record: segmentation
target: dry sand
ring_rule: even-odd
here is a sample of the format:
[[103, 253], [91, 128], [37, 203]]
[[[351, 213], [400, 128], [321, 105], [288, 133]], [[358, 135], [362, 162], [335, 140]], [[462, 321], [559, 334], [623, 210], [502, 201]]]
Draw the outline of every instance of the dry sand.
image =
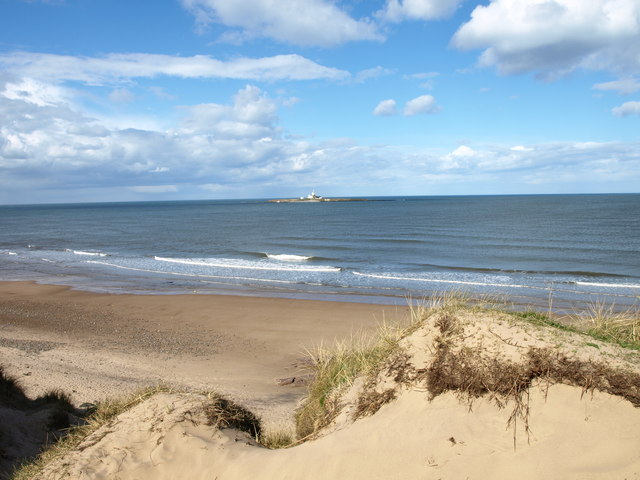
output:
[[305, 389], [293, 386], [278, 386], [276, 379], [297, 375], [295, 365], [305, 353], [305, 348], [347, 337], [361, 330], [373, 329], [384, 318], [392, 320], [405, 315], [407, 309], [381, 305], [213, 295], [105, 295], [71, 290], [67, 287], [44, 285], [26, 282], [0, 282], [0, 363], [8, 374], [18, 377], [29, 396], [35, 396], [53, 388], [61, 388], [70, 393], [74, 403], [91, 402], [162, 382], [197, 390], [216, 390], [233, 398], [269, 421], [289, 418]]

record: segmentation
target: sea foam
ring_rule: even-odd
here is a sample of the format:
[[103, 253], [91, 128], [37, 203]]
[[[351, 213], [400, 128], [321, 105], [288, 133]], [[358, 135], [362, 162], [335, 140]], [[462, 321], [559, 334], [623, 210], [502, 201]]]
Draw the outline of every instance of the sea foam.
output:
[[153, 256], [154, 260], [163, 262], [206, 267], [252, 270], [303, 272], [339, 272], [341, 269], [337, 267], [327, 266], [298, 266], [246, 261], [237, 259], [226, 259], [222, 258], [208, 259], [172, 258]]
[[375, 274], [368, 274], [354, 271], [353, 274], [355, 275], [373, 278], [402, 281], [423, 282], [433, 283], [454, 284], [478, 286], [483, 286], [517, 288], [536, 288], [530, 286], [515, 284], [496, 283], [486, 282], [480, 282], [457, 280], [439, 279], [415, 277], [406, 277]]
[[587, 286], [599, 287], [610, 288], [633, 288], [640, 289], [640, 284], [626, 284], [622, 283], [618, 284], [607, 283], [593, 282], [588, 282], [576, 281], [575, 283], [576, 285]]
[[273, 254], [265, 253], [267, 258], [279, 261], [288, 262], [302, 262], [311, 260], [314, 257], [308, 256], [289, 254]]
[[72, 253], [76, 255], [91, 256], [95, 256], [104, 257], [108, 256], [108, 254], [100, 252], [95, 252], [83, 251], [79, 250], [65, 249], [65, 251]]
[[274, 279], [268, 279], [248, 277], [211, 275], [207, 275], [191, 273], [169, 272], [161, 270], [155, 270], [121, 265], [100, 261], [93, 261], [89, 260], [85, 263], [102, 265], [125, 270], [150, 273], [159, 274], [165, 274], [183, 277], [206, 278], [216, 278], [230, 280], [242, 280], [277, 283], [291, 284], [296, 282]]

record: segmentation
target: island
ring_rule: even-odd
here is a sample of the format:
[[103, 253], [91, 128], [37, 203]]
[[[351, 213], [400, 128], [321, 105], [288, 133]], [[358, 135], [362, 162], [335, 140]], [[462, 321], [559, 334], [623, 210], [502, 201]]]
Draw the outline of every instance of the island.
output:
[[330, 198], [319, 196], [313, 190], [312, 193], [304, 197], [295, 198], [287, 199], [276, 199], [268, 200], [268, 202], [275, 203], [295, 203], [300, 202], [304, 203], [327, 202], [340, 202], [363, 201], [369, 201], [365, 198]]

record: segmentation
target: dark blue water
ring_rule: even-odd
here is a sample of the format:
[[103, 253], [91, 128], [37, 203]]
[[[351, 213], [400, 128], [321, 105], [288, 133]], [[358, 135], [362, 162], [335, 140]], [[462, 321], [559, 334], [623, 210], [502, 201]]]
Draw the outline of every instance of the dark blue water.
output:
[[0, 207], [0, 280], [35, 280], [97, 291], [126, 292], [209, 292], [405, 303], [408, 296], [415, 298], [446, 290], [461, 290], [476, 294], [506, 295], [514, 301], [541, 304], [551, 298], [566, 305], [604, 298], [623, 305], [636, 302], [640, 293], [640, 194], [621, 195], [570, 195], [382, 198], [366, 202], [324, 203], [269, 203], [262, 200], [88, 204]]

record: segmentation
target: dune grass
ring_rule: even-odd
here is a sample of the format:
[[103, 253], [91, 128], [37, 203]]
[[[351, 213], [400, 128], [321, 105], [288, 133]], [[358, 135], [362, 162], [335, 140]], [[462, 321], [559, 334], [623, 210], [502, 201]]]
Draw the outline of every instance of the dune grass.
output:
[[291, 447], [297, 444], [297, 440], [295, 426], [288, 422], [281, 422], [281, 423], [273, 425], [263, 429], [259, 438], [259, 443], [263, 446], [269, 449], [279, 449]]
[[[595, 340], [617, 344], [625, 348], [640, 350], [640, 316], [637, 309], [620, 313], [612, 306], [597, 304], [587, 310], [586, 314], [576, 314], [566, 323], [550, 314], [532, 310], [515, 312], [498, 299], [488, 298], [474, 299], [460, 292], [439, 294], [416, 303], [410, 303], [410, 319], [405, 326], [384, 324], [372, 337], [356, 336], [331, 348], [323, 346], [309, 353], [315, 379], [309, 387], [308, 393], [296, 414], [296, 425], [299, 441], [314, 437], [335, 418], [341, 408], [339, 394], [359, 377], [367, 377], [361, 398], [357, 401], [354, 419], [371, 414], [396, 397], [397, 392], [391, 389], [380, 392], [365, 385], [385, 366], [388, 374], [393, 374], [398, 383], [424, 382], [433, 396], [451, 389], [469, 399], [490, 393], [500, 405], [510, 398], [516, 400], [512, 421], [527, 418], [522, 397], [535, 378], [543, 377], [550, 382], [566, 381], [586, 389], [595, 388], [625, 397], [638, 407], [638, 375], [633, 376], [597, 365], [593, 366], [579, 364], [549, 350], [530, 351], [527, 364], [515, 366], [496, 360], [489, 364], [478, 352], [465, 351], [453, 353], [447, 349], [448, 336], [455, 327], [457, 314], [461, 312], [497, 312], [534, 325], [584, 335]], [[402, 339], [423, 325], [428, 317], [436, 313], [440, 315], [437, 325], [442, 331], [434, 364], [421, 376], [407, 370], [398, 347]], [[585, 342], [597, 347], [597, 343]]]
[[614, 306], [600, 302], [596, 302], [589, 306], [585, 315], [588, 327], [586, 331], [593, 337], [600, 340], [616, 343], [624, 347], [640, 350], [640, 312], [637, 307], [627, 309], [623, 311], [616, 311]]
[[312, 372], [315, 380], [310, 384], [306, 398], [296, 412], [296, 430], [299, 441], [311, 437], [319, 430], [330, 423], [339, 410], [338, 396], [341, 391], [352, 384], [357, 377], [369, 375], [376, 370], [398, 349], [400, 340], [414, 331], [422, 321], [422, 311], [412, 307], [410, 317], [405, 324], [390, 324], [384, 321], [373, 335], [355, 334], [348, 340], [338, 342], [332, 347], [321, 345], [308, 352]]

